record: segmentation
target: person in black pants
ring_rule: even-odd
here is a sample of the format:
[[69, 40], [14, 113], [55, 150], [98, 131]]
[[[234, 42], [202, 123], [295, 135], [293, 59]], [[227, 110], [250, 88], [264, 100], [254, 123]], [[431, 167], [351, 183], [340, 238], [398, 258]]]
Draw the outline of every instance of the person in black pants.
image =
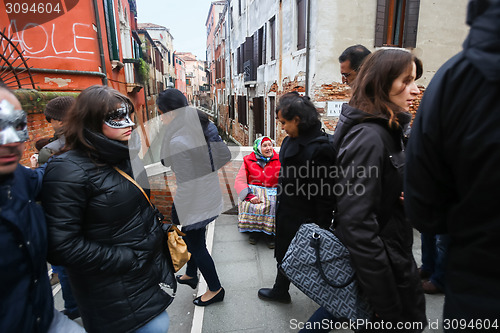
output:
[[[313, 222], [327, 229], [331, 223], [334, 203], [332, 179], [328, 178], [324, 171], [329, 169], [334, 163], [335, 152], [327, 140], [316, 140], [325, 135], [322, 131], [318, 113], [314, 105], [307, 96], [301, 96], [296, 92], [286, 93], [281, 97], [276, 112], [277, 117], [288, 135], [283, 141], [279, 156], [281, 168], [277, 193], [275, 257], [279, 266], [284, 257], [290, 243], [301, 225], [308, 222]], [[290, 282], [286, 276], [278, 269], [275, 283], [273, 288], [261, 288], [258, 292], [258, 297], [263, 300], [289, 303], [291, 299], [288, 291]]]
[[164, 133], [160, 156], [162, 164], [170, 167], [175, 174], [177, 189], [172, 208], [172, 223], [182, 225], [182, 231], [187, 235], [183, 237], [187, 244], [191, 257], [187, 264], [186, 274], [176, 276], [178, 283], [190, 285], [194, 290], [198, 283], [198, 267], [203, 275], [208, 285], [208, 290], [192, 302], [196, 305], [205, 306], [224, 300], [225, 291], [220, 283], [213, 260], [206, 247], [205, 237], [206, 227], [209, 223], [215, 220], [222, 210], [222, 199], [217, 172], [231, 157], [229, 150], [218, 134], [217, 128], [204, 113], [188, 106], [186, 97], [178, 89], [167, 89], [159, 94], [157, 101]]

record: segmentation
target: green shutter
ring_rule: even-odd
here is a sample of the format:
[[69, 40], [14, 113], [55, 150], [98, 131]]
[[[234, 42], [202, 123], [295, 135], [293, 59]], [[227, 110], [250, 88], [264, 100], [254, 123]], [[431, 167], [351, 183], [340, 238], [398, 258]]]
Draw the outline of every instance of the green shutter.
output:
[[120, 60], [119, 56], [118, 41], [116, 24], [115, 17], [114, 5], [113, 0], [103, 0], [105, 16], [106, 26], [108, 45], [109, 55], [111, 60]]

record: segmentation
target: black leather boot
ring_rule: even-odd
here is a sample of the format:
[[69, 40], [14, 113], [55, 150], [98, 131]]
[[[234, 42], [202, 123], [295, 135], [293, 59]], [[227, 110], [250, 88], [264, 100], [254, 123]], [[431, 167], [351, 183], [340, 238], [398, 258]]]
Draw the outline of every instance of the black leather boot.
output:
[[277, 290], [273, 288], [261, 288], [258, 292], [258, 297], [263, 300], [269, 301], [273, 301], [287, 304], [291, 302], [291, 298], [289, 292], [287, 291], [282, 292]]

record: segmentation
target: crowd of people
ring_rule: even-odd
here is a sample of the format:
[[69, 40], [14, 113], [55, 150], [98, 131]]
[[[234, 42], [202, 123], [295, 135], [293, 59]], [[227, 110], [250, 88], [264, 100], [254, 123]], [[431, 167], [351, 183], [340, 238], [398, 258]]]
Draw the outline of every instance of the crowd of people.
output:
[[[361, 44], [347, 48], [339, 58], [342, 81], [351, 87], [351, 100], [344, 104], [333, 137], [323, 131], [319, 112], [310, 98], [293, 91], [282, 95], [274, 113], [286, 135], [277, 154], [272, 138], [265, 136], [255, 139], [252, 152], [244, 157], [234, 185], [238, 195], [238, 227], [252, 245], [263, 239], [274, 252], [277, 268], [274, 286], [257, 290], [259, 299], [290, 304], [290, 281], [279, 267], [300, 225], [311, 222], [332, 231], [349, 251], [357, 283], [373, 310], [372, 323], [415, 323], [406, 332], [422, 332], [427, 323], [424, 294], [445, 293], [444, 319], [496, 321], [500, 312], [498, 241], [500, 230], [494, 190], [500, 183], [496, 168], [500, 161], [499, 153], [500, 104], [496, 92], [500, 92], [500, 0], [472, 0], [467, 18], [471, 28], [462, 52], [447, 62], [436, 74], [423, 95], [413, 127], [410, 109], [421, 93], [416, 83], [423, 73], [423, 62], [407, 50], [388, 48], [371, 52]], [[185, 274], [176, 276], [166, 244], [164, 218], [150, 201], [149, 181], [138, 154], [143, 146], [134, 134], [134, 102], [108, 86], [91, 86], [75, 97], [57, 97], [47, 104], [45, 114], [56, 135], [49, 140], [38, 141], [39, 155], [31, 160], [32, 169], [19, 165], [28, 138], [27, 117], [18, 99], [4, 84], [0, 88], [0, 280], [0, 332], [111, 332], [166, 333], [171, 323], [167, 311], [179, 283], [196, 289], [199, 281], [198, 269], [208, 284], [208, 290], [193, 301], [196, 306], [206, 306], [224, 301], [225, 292], [206, 244], [206, 227], [222, 213], [222, 198], [217, 173], [232, 157], [208, 116], [189, 106], [185, 96], [175, 88], [160, 92], [157, 101], [162, 126], [161, 163], [175, 174], [177, 188], [169, 221], [181, 226], [190, 255]], [[301, 332], [328, 332], [320, 323], [344, 321], [319, 306]], [[59, 277], [65, 303], [63, 312], [55, 309], [46, 263], [52, 264]], [[418, 268], [412, 252], [414, 227], [422, 232], [422, 265]], [[345, 170], [337, 177], [331, 177], [327, 170]], [[83, 327], [71, 320], [81, 316]], [[451, 326], [444, 331], [459, 331]]]

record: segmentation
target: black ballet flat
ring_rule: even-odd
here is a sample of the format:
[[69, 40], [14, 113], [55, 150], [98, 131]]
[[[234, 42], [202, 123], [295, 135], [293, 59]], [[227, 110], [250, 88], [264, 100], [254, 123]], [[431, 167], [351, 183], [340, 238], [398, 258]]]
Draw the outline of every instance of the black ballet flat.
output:
[[178, 275], [177, 274], [176, 279], [179, 284], [184, 284], [189, 285], [192, 289], [196, 289], [199, 281], [198, 277], [194, 277], [190, 279], [181, 279], [181, 276], [183, 275]]
[[219, 302], [223, 301], [225, 295], [225, 291], [224, 288], [220, 288], [222, 289], [213, 297], [209, 300], [207, 301], [203, 301], [201, 300], [201, 296], [198, 297], [194, 300], [193, 301], [194, 304], [200, 306], [207, 306], [213, 303]]

